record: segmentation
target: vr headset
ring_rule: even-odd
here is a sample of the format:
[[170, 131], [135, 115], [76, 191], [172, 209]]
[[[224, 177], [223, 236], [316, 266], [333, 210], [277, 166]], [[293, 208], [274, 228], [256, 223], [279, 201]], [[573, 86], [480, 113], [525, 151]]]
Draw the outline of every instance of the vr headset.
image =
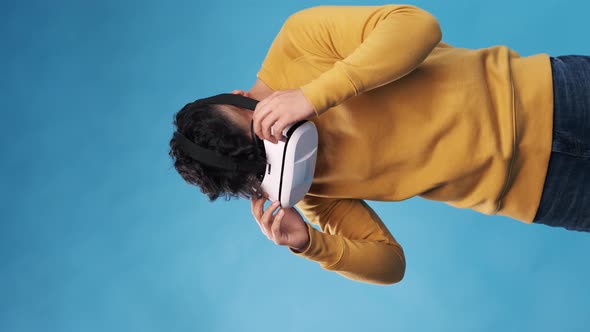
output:
[[[262, 181], [261, 187], [273, 201], [278, 200], [282, 208], [288, 208], [293, 206], [305, 196], [309, 190], [313, 179], [316, 162], [318, 142], [317, 128], [313, 122], [306, 120], [302, 120], [285, 128], [282, 133], [282, 137], [276, 145], [269, 141], [260, 139], [253, 131], [253, 120], [251, 124], [251, 134], [254, 146], [258, 154], [266, 157], [266, 165], [261, 165], [251, 161], [238, 161], [232, 158], [220, 155], [213, 151], [198, 146], [177, 131], [174, 135], [186, 153], [194, 159], [208, 166], [235, 171], [242, 170], [256, 172], [258, 179]], [[228, 104], [254, 111], [258, 101], [241, 95], [233, 94], [221, 94], [195, 101], [198, 105]], [[270, 133], [274, 135], [273, 128]]]

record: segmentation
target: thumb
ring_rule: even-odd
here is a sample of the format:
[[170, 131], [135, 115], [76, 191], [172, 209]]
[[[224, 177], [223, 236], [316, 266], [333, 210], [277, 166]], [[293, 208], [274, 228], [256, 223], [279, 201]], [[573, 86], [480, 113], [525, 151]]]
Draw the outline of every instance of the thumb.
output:
[[249, 97], [249, 94], [246, 92], [242, 90], [234, 90], [230, 93], [234, 94], [238, 94], [246, 97]]

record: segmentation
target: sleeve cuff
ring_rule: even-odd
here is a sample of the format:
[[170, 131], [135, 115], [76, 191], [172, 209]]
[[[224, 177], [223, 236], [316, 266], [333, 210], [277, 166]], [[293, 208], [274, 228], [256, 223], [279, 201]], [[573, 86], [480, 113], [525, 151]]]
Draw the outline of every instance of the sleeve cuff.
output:
[[307, 247], [304, 250], [300, 251], [295, 251], [293, 248], [289, 247], [289, 249], [293, 254], [301, 256], [306, 255], [311, 247], [312, 243], [312, 231], [313, 227], [308, 223], [307, 222], [305, 223], [307, 228], [309, 239]]
[[324, 233], [317, 230], [307, 223], [309, 238], [310, 239], [307, 248], [301, 252], [297, 252], [290, 248], [288, 249], [295, 255], [320, 263], [320, 265], [326, 268], [334, 266], [342, 259], [344, 252], [344, 245], [342, 239], [338, 236]]

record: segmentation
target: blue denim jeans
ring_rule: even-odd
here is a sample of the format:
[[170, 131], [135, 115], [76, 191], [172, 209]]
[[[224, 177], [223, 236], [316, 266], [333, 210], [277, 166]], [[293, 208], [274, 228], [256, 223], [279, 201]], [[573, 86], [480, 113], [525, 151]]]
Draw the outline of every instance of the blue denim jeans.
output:
[[533, 222], [554, 227], [560, 227], [570, 230], [590, 232], [590, 56], [567, 55], [550, 58], [553, 77], [554, 109], [554, 118], [552, 146], [548, 169], [539, 208]]

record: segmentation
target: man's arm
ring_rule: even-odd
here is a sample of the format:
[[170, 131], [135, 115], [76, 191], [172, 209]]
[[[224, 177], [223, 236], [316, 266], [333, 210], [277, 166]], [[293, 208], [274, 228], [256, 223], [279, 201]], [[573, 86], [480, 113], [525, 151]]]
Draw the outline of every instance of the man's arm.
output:
[[430, 53], [442, 38], [442, 33], [436, 18], [429, 13], [417, 7], [409, 5], [386, 5], [382, 6], [322, 6], [305, 9], [290, 16], [275, 39], [263, 64], [260, 74], [265, 78], [280, 82], [279, 78], [274, 78], [270, 73], [279, 71], [285, 65], [284, 58], [312, 57], [322, 59], [322, 61], [334, 63], [333, 67], [301, 87], [305, 96], [312, 104], [318, 116], [329, 108], [339, 104], [349, 98], [399, 79], [414, 70]]
[[[269, 95], [273, 90], [261, 80], [262, 79], [257, 78], [254, 84], [247, 93], [254, 96], [261, 96], [265, 97]], [[259, 99], [262, 100], [263, 98]]]
[[403, 249], [391, 234], [374, 210], [362, 200], [354, 199], [329, 199], [305, 196], [307, 197], [296, 205], [310, 222], [320, 226], [321, 232], [307, 224], [310, 239], [307, 247], [300, 252], [290, 249], [294, 254], [319, 263], [322, 268], [335, 272], [349, 279], [373, 284], [388, 285], [401, 281], [404, 275], [406, 263]]

